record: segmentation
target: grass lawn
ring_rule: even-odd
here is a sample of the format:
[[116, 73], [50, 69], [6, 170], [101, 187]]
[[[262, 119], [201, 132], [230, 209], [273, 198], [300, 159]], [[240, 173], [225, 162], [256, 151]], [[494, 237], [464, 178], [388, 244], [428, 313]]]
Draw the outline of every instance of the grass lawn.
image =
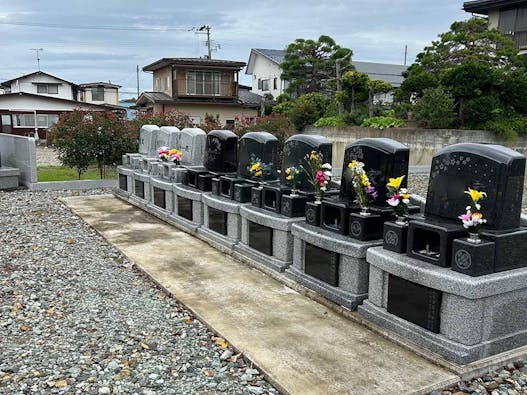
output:
[[[37, 168], [37, 178], [39, 182], [54, 181], [71, 181], [78, 180], [77, 170], [63, 166], [42, 166]], [[90, 166], [86, 172], [81, 175], [81, 180], [93, 180], [100, 179], [98, 168], [95, 166]], [[117, 173], [115, 168], [106, 168], [106, 179], [117, 178]]]

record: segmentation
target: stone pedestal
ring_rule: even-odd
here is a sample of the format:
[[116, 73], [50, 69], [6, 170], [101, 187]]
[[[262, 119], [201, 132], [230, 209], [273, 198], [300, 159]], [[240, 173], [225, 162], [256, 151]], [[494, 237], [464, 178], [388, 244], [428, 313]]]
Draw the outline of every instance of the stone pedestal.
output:
[[189, 233], [196, 234], [199, 227], [203, 225], [202, 202], [202, 192], [193, 188], [180, 184], [173, 184], [174, 198], [174, 212], [168, 216], [168, 220], [174, 223]]
[[250, 205], [243, 205], [240, 207], [241, 225], [241, 238], [239, 243], [234, 246], [235, 255], [239, 255], [243, 258], [247, 258], [257, 264], [261, 264], [274, 270], [281, 272], [291, 265], [293, 260], [293, 238], [291, 234], [291, 228], [294, 223], [304, 222], [304, 218], [290, 218]]
[[133, 178], [134, 170], [127, 166], [118, 166], [117, 169], [119, 180], [119, 184], [117, 194], [118, 192], [121, 196], [128, 197], [134, 192], [133, 187]]
[[465, 364], [527, 344], [527, 303], [527, 267], [478, 277], [471, 277], [461, 273], [376, 247], [368, 250], [367, 259], [370, 266], [368, 299], [357, 309], [360, 315], [380, 326], [392, 331], [418, 345], [440, 355], [455, 363]]
[[383, 234], [383, 248], [387, 250], [393, 251], [399, 253], [406, 253], [407, 249], [408, 224], [399, 224], [391, 221], [384, 223]]
[[241, 203], [251, 203], [251, 199], [252, 189], [255, 185], [252, 183], [243, 183], [239, 184], [236, 184], [234, 188], [234, 200]]
[[187, 171], [185, 168], [181, 167], [171, 167], [169, 170], [170, 174], [169, 179], [172, 183], [185, 184], [186, 177]]
[[320, 226], [321, 214], [321, 205], [320, 203], [312, 202], [307, 202], [305, 211], [306, 223], [310, 225], [316, 226]]
[[362, 241], [382, 239], [384, 219], [381, 215], [375, 214], [364, 215], [356, 213], [351, 213], [349, 216], [349, 237]]
[[382, 241], [361, 242], [328, 230], [304, 223], [297, 223], [292, 226], [292, 233], [294, 240], [293, 265], [286, 269], [286, 275], [290, 278], [330, 300], [349, 309], [354, 309], [367, 297], [368, 287], [368, 265], [365, 260], [367, 248], [380, 245]]
[[0, 189], [13, 189], [19, 187], [19, 179], [20, 171], [18, 168], [8, 167], [0, 167]]
[[481, 242], [477, 244], [471, 242], [466, 239], [457, 239], [453, 241], [452, 264], [452, 270], [472, 276], [480, 276], [492, 273], [494, 272], [495, 243], [485, 240], [481, 240]]
[[199, 237], [205, 240], [221, 250], [228, 251], [232, 251], [234, 247], [241, 237], [241, 223], [240, 210], [241, 204], [226, 198], [210, 193], [203, 193], [202, 197], [203, 219], [203, 226], [197, 229]]
[[173, 185], [171, 182], [155, 178], [150, 178], [150, 201], [146, 209], [148, 211], [159, 217], [164, 219], [174, 212], [174, 200]]
[[132, 192], [129, 198], [133, 203], [142, 208], [146, 208], [146, 206], [150, 200], [150, 175], [144, 173], [140, 171], [134, 171], [132, 177]]

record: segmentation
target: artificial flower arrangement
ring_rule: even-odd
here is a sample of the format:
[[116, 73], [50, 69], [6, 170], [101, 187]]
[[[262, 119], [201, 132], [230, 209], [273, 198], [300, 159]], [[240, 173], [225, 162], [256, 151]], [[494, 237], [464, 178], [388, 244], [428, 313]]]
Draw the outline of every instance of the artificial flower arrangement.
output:
[[251, 160], [247, 168], [247, 169], [252, 176], [258, 179], [263, 179], [267, 175], [271, 173], [273, 165], [272, 163], [265, 163], [259, 158], [253, 154], [251, 154]]
[[371, 202], [377, 198], [377, 192], [374, 186], [372, 186], [370, 181], [364, 169], [364, 163], [356, 160], [354, 160], [348, 164], [348, 168], [351, 170], [352, 180], [352, 184], [354, 188], [356, 195], [356, 202], [360, 205], [362, 214], [366, 215], [369, 206]]
[[171, 161], [178, 165], [179, 165], [182, 159], [183, 153], [179, 150], [175, 148], [170, 148], [166, 146], [163, 146], [158, 149], [158, 155], [161, 160], [166, 161]]
[[483, 215], [480, 210], [481, 208], [479, 201], [487, 196], [486, 192], [480, 191], [474, 189], [468, 188], [468, 190], [464, 192], [469, 195], [471, 199], [470, 205], [466, 207], [466, 213], [461, 215], [458, 217], [462, 222], [464, 227], [471, 235], [470, 240], [478, 242], [479, 240], [479, 233], [481, 225], [487, 222], [487, 220], [483, 218]]
[[286, 177], [286, 181], [290, 182], [292, 190], [291, 194], [292, 196], [296, 196], [296, 191], [300, 177], [301, 171], [297, 167], [291, 166], [292, 167], [288, 167], [285, 171]]
[[410, 203], [410, 198], [411, 196], [408, 192], [406, 188], [400, 188], [400, 187], [405, 177], [404, 175], [396, 178], [389, 178], [389, 182], [387, 183], [388, 197], [387, 203], [391, 206], [397, 218], [397, 223], [405, 223], [405, 219], [408, 214], [408, 206]]
[[302, 166], [303, 169], [309, 177], [310, 181], [314, 187], [316, 200], [318, 202], [320, 202], [324, 196], [328, 185], [331, 180], [332, 176], [332, 166], [328, 163], [324, 163], [324, 159], [322, 154], [316, 151], [312, 151], [310, 154], [306, 155], [305, 160], [309, 165], [311, 171], [308, 171]]

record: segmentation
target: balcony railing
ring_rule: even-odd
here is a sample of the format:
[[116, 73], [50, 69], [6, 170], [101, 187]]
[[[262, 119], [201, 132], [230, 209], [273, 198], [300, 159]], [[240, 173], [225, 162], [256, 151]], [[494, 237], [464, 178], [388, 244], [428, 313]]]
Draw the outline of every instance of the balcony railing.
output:
[[201, 82], [183, 79], [177, 79], [173, 81], [173, 85], [176, 89], [174, 91], [174, 97], [180, 97], [184, 96], [193, 97], [237, 97], [237, 83], [232, 81], [225, 82], [217, 81], [209, 81]]

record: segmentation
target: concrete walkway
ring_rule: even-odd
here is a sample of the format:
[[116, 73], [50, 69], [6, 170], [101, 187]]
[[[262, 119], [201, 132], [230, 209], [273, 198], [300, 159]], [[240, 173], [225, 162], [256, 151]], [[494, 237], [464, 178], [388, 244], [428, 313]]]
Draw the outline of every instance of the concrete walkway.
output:
[[152, 216], [109, 195], [65, 198], [66, 204], [134, 262], [161, 284], [212, 328], [255, 363], [279, 389], [292, 394], [398, 394], [423, 393], [456, 381], [455, 375], [384, 338], [357, 323], [343, 317], [258, 271], [247, 266], [220, 252], [200, 240], [158, 220]]

